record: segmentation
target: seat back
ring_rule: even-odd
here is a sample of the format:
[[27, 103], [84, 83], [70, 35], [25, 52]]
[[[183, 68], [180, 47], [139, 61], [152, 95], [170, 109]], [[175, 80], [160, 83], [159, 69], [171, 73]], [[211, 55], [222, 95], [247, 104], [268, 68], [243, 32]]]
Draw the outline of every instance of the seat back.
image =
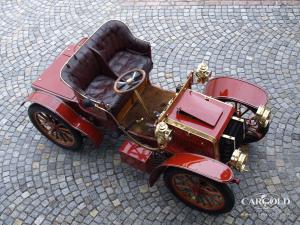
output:
[[106, 64], [107, 64], [114, 55], [118, 52], [126, 49], [129, 43], [129, 39], [132, 35], [131, 31], [129, 29], [125, 24], [120, 21], [114, 20], [110, 20], [101, 26], [90, 38], [87, 44], [88, 47], [99, 53]]
[[72, 56], [66, 65], [63, 67], [61, 75], [62, 79], [74, 89], [77, 90], [85, 90], [90, 83], [96, 76], [102, 72], [102, 65], [100, 64], [95, 56], [89, 49], [84, 46], [82, 46], [78, 52]]

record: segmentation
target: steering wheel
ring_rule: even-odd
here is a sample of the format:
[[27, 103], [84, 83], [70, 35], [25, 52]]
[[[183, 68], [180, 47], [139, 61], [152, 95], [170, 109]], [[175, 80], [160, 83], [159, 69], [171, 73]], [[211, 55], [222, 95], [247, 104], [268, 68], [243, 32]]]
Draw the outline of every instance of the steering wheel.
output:
[[146, 73], [144, 70], [138, 69], [134, 69], [125, 73], [118, 77], [114, 84], [114, 91], [121, 94], [122, 93], [126, 93], [136, 89], [137, 88], [142, 84], [146, 77]]

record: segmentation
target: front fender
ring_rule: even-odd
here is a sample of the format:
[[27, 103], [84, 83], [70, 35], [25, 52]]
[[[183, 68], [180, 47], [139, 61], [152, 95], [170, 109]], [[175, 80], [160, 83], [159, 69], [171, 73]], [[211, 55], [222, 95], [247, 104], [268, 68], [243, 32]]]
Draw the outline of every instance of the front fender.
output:
[[231, 182], [234, 178], [233, 179], [234, 175], [231, 169], [226, 165], [216, 160], [200, 155], [188, 153], [179, 153], [174, 155], [165, 161], [160, 165], [154, 169], [150, 175], [149, 180], [149, 186], [153, 186], [156, 181], [159, 177], [161, 173], [165, 170], [170, 167], [185, 169], [218, 182], [223, 183]]
[[44, 92], [39, 91], [35, 91], [29, 95], [23, 104], [27, 101], [38, 104], [50, 110], [56, 114], [67, 123], [72, 127], [89, 138], [97, 146], [99, 146], [102, 140], [103, 136], [100, 130], [98, 129], [92, 124], [84, 118], [82, 117], [64, 102], [60, 99], [54, 96]]
[[267, 92], [260, 87], [256, 85], [246, 81], [235, 78], [222, 76], [220, 77], [216, 77], [209, 80], [205, 87], [204, 94], [220, 100], [231, 100], [239, 102], [252, 107], [256, 109], [260, 106], [265, 106], [268, 100], [268, 96]]

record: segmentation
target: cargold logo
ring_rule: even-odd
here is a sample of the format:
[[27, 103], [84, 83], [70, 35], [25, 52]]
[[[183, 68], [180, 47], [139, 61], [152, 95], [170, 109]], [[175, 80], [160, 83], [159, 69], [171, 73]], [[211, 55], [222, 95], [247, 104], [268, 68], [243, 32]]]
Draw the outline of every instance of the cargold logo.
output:
[[246, 197], [241, 200], [242, 205], [248, 205], [253, 207], [257, 209], [271, 209], [275, 206], [280, 205], [289, 205], [291, 202], [289, 198], [287, 197], [280, 197], [280, 196], [276, 194], [266, 193], [258, 193], [260, 194], [256, 194], [250, 197]]

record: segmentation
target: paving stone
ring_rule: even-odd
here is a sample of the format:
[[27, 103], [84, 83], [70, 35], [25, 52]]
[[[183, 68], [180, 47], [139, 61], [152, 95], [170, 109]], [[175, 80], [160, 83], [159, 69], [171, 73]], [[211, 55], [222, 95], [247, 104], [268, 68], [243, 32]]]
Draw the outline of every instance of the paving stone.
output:
[[22, 225], [23, 223], [23, 221], [19, 219], [16, 219], [13, 224], [14, 225]]

